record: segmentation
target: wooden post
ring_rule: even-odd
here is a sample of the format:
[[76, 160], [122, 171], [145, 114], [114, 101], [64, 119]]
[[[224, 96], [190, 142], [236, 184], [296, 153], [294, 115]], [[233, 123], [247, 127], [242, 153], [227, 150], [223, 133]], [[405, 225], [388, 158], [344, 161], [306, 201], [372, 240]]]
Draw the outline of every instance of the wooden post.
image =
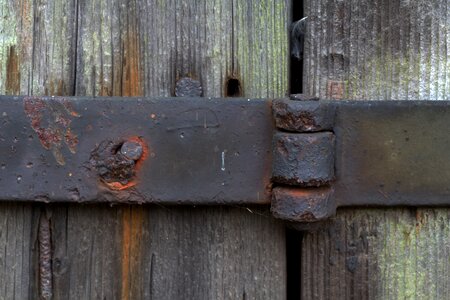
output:
[[[288, 26], [290, 19], [290, 0], [203, 1], [131, 1], [119, 0], [73, 1], [22, 0], [10, 5], [11, 1], [0, 1], [0, 28], [3, 34], [0, 49], [0, 93], [11, 94], [161, 96], [172, 96], [176, 80], [187, 75], [201, 81], [204, 97], [228, 96], [228, 80], [238, 87], [232, 94], [247, 97], [282, 97], [288, 93]], [[242, 207], [174, 207], [123, 205], [111, 207], [106, 205], [47, 205], [52, 237], [53, 299], [284, 299], [286, 292], [285, 232], [283, 223], [273, 220], [266, 208]], [[38, 294], [38, 285], [27, 289], [31, 280], [38, 281], [40, 276], [31, 276], [31, 268], [36, 269], [38, 264], [30, 260], [37, 233], [34, 227], [39, 219], [40, 205], [1, 204], [0, 214], [18, 213], [14, 224], [8, 217], [0, 225], [0, 240], [8, 253], [0, 254], [0, 262], [15, 256], [0, 271], [7, 281], [0, 281], [0, 297], [24, 299]], [[22, 233], [15, 240], [8, 234]], [[16, 275], [11, 274], [13, 264]]]
[[[347, 0], [343, 1], [322, 0], [318, 1], [306, 1], [305, 15], [309, 17], [305, 50], [304, 75], [305, 92], [323, 98], [345, 99], [404, 100], [450, 100], [450, 4], [447, 0], [427, 1], [385, 1]], [[437, 299], [446, 298], [449, 292], [449, 270], [450, 209], [398, 208], [394, 209], [340, 209], [336, 218], [325, 229], [304, 235], [302, 249], [302, 299]]]

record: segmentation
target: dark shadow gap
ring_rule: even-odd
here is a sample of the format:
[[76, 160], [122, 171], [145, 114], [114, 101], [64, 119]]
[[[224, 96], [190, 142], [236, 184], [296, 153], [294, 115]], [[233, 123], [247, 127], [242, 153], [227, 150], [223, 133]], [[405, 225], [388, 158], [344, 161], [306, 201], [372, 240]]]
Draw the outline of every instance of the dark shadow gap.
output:
[[[287, 271], [287, 300], [301, 300], [301, 266], [302, 244], [302, 232], [293, 229], [287, 228], [286, 231], [286, 249]], [[299, 60], [291, 55], [290, 56], [290, 94], [299, 94], [303, 92], [303, 59]], [[296, 0], [292, 0], [292, 23], [304, 17], [303, 1]]]
[[286, 248], [287, 270], [287, 300], [300, 300], [301, 296], [301, 252], [302, 236], [301, 232], [293, 229], [287, 228], [286, 231]]
[[235, 78], [229, 78], [226, 83], [226, 97], [240, 97], [242, 94], [241, 85], [239, 80]]
[[[299, 60], [294, 57], [290, 54], [290, 94], [298, 94], [303, 92], [303, 86], [302, 82], [303, 72], [303, 60]], [[292, 13], [292, 22], [297, 21], [304, 17], [303, 1], [293, 0], [292, 5], [293, 10]]]

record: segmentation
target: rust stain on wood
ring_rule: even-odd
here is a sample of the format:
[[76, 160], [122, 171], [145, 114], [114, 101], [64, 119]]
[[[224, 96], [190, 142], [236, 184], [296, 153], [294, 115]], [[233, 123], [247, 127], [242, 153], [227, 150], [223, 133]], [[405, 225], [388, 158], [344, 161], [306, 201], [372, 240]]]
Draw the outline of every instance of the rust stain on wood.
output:
[[48, 87], [45, 87], [45, 94], [48, 95], [53, 95], [62, 96], [66, 94], [65, 91], [65, 84], [63, 80], [59, 79], [60, 80], [53, 80], [49, 83]]
[[8, 50], [7, 64], [6, 68], [6, 94], [13, 95], [20, 94], [20, 72], [19, 67], [20, 63], [18, 54], [15, 46], [10, 46]]
[[129, 27], [123, 41], [124, 53], [122, 64], [122, 96], [135, 96], [142, 95], [140, 67], [139, 60], [140, 62], [139, 43], [138, 34]]
[[336, 100], [340, 100], [344, 99], [345, 91], [345, 82], [341, 81], [329, 80], [327, 83], [327, 97], [330, 99]]
[[[124, 208], [122, 222], [123, 229], [122, 234], [122, 262], [121, 299], [125, 300], [134, 299], [133, 280], [138, 275], [134, 274], [143, 268], [139, 265], [142, 263], [140, 245], [142, 238], [142, 230], [144, 218], [144, 209], [140, 206], [130, 206]], [[122, 63], [121, 96], [142, 96], [143, 92], [141, 84], [140, 64], [139, 41], [138, 34], [133, 27], [132, 24], [128, 24], [123, 42], [123, 58]], [[146, 159], [148, 154], [148, 149], [144, 142], [144, 153], [140, 160], [142, 161]], [[137, 171], [140, 166], [140, 162], [136, 166]]]
[[122, 221], [123, 225], [122, 238], [122, 273], [121, 299], [125, 300], [132, 299], [133, 291], [133, 286], [132, 282], [134, 277], [137, 275], [134, 273], [141, 269], [140, 267], [141, 259], [140, 242], [142, 239], [142, 231], [144, 216], [144, 212], [142, 207], [137, 207], [129, 206], [124, 208]]

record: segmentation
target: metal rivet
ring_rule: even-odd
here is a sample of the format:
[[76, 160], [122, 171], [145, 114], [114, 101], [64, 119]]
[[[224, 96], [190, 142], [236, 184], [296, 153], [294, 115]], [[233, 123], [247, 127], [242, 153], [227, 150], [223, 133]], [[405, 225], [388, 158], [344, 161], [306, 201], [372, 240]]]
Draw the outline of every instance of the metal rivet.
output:
[[143, 149], [141, 144], [139, 142], [133, 141], [125, 141], [121, 147], [120, 152], [126, 157], [133, 160], [137, 160], [141, 157], [143, 153]]

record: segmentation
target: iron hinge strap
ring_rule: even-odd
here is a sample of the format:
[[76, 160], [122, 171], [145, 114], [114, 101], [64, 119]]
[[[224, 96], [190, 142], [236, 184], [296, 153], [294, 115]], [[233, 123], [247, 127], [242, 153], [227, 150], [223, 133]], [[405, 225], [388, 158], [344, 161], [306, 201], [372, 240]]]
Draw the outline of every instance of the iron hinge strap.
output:
[[310, 101], [245, 99], [239, 98], [213, 99], [197, 97], [178, 98], [60, 97], [0, 96], [0, 201], [89, 202], [187, 204], [272, 204], [273, 215], [290, 221], [307, 222], [326, 219], [334, 214], [337, 207], [350, 206], [433, 206], [450, 204], [450, 133], [450, 101]]
[[335, 152], [335, 136], [332, 130], [333, 126], [334, 110], [332, 106], [323, 104], [318, 101], [293, 101], [284, 99], [273, 101], [273, 112], [278, 132], [274, 133], [273, 146], [273, 174], [272, 178], [275, 185], [273, 191], [271, 209], [273, 215], [278, 218], [294, 222], [312, 222], [324, 220], [335, 214], [336, 205], [332, 197], [333, 192], [332, 183], [335, 178], [334, 166]]

